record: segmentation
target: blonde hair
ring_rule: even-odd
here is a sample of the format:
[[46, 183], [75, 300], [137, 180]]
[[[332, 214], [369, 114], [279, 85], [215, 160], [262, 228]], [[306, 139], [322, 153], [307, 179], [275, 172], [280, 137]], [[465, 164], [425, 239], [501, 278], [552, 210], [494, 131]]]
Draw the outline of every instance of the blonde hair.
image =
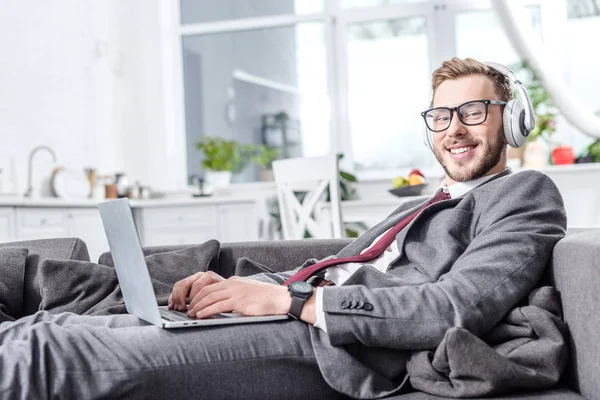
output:
[[438, 87], [445, 81], [471, 75], [482, 75], [487, 77], [492, 81], [496, 93], [501, 101], [508, 101], [513, 99], [513, 93], [511, 89], [509, 79], [500, 72], [489, 66], [471, 58], [462, 59], [454, 56], [452, 59], [444, 61], [441, 66], [434, 71], [432, 75], [432, 90], [433, 88], [432, 100]]

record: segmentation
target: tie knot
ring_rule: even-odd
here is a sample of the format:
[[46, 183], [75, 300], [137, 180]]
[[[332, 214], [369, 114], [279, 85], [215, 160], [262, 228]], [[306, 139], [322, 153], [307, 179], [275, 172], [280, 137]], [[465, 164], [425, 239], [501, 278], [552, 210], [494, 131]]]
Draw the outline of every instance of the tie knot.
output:
[[451, 198], [450, 194], [446, 192], [442, 189], [438, 189], [440, 190], [434, 195], [430, 201], [432, 203], [438, 202], [439, 201], [446, 200]]

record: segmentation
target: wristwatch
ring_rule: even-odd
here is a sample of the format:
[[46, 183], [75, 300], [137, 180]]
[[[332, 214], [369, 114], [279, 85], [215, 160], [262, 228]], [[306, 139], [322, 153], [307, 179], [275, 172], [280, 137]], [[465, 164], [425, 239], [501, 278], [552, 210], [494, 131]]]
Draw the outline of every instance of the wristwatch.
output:
[[288, 315], [295, 319], [299, 319], [304, 305], [307, 300], [312, 296], [314, 288], [309, 283], [302, 281], [296, 281], [291, 283], [288, 287], [289, 292], [292, 299], [290, 309]]

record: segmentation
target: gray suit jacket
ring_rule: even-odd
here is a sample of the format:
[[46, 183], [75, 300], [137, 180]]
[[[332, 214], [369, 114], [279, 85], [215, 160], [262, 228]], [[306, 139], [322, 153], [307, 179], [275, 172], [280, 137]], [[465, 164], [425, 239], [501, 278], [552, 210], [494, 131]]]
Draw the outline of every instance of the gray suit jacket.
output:
[[[537, 171], [525, 171], [514, 174], [507, 170], [461, 197], [440, 202], [427, 208], [396, 237], [400, 254], [385, 274], [367, 264], [351, 276], [343, 285], [323, 288], [323, 302], [328, 333], [310, 326], [312, 343], [323, 378], [335, 389], [355, 398], [371, 398], [384, 396], [400, 391], [407, 381], [406, 362], [412, 350], [435, 349], [441, 342], [446, 331], [453, 327], [462, 327], [479, 336], [489, 331], [536, 285], [547, 265], [554, 246], [566, 233], [566, 217], [560, 193], [549, 177]], [[338, 257], [358, 254], [378, 236], [423, 204], [428, 199], [424, 197], [404, 204], [387, 218], [340, 251]], [[254, 275], [254, 279], [281, 283], [296, 270], [283, 273]], [[310, 260], [300, 268], [312, 264], [317, 260]]]

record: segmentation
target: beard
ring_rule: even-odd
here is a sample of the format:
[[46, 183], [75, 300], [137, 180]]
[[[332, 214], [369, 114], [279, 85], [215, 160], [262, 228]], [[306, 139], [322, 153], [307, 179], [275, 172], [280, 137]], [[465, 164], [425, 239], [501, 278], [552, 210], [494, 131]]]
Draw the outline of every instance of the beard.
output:
[[488, 142], [484, 146], [481, 141], [476, 141], [466, 137], [465, 143], [476, 143], [478, 148], [482, 148], [483, 152], [479, 158], [471, 161], [471, 166], [464, 166], [456, 168], [456, 171], [451, 171], [445, 162], [443, 156], [447, 151], [445, 145], [442, 145], [438, 148], [434, 148], [434, 153], [436, 158], [443, 168], [448, 177], [457, 182], [463, 182], [477, 179], [484, 176], [501, 161], [502, 158], [506, 156], [506, 144], [504, 140], [503, 128], [501, 127], [495, 136], [493, 140]]

